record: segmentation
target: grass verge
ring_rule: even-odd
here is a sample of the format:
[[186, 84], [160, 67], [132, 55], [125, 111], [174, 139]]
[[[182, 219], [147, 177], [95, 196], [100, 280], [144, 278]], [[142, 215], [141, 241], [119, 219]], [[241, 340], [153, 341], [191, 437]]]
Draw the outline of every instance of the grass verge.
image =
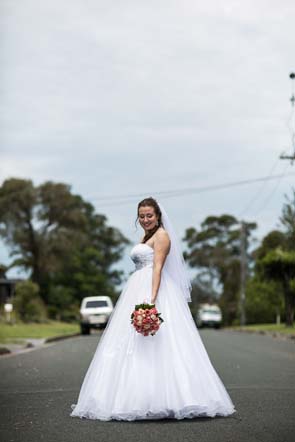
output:
[[228, 327], [229, 329], [242, 330], [249, 331], [266, 332], [270, 332], [283, 334], [290, 335], [295, 335], [295, 327], [286, 327], [285, 324], [250, 324], [252, 325], [240, 326], [236, 326]]
[[79, 331], [79, 323], [68, 323], [57, 321], [52, 321], [42, 324], [17, 322], [17, 323], [11, 325], [6, 323], [0, 323], [0, 343], [18, 343], [27, 338], [45, 338], [76, 333], [80, 332]]

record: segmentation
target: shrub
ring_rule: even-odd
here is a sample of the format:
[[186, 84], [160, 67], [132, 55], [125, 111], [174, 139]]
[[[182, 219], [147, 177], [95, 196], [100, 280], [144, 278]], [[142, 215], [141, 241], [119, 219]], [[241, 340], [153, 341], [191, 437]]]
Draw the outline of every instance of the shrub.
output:
[[50, 287], [48, 300], [49, 302], [48, 311], [50, 318], [62, 321], [68, 322], [77, 321], [79, 318], [79, 306], [74, 298], [73, 289], [71, 288], [60, 285]]
[[39, 286], [35, 283], [29, 280], [17, 283], [16, 286], [15, 296], [13, 300], [13, 304], [16, 310], [17, 315], [22, 321], [27, 322], [46, 322], [47, 318], [46, 306], [39, 295]]
[[246, 315], [248, 324], [259, 323], [272, 323], [276, 321], [276, 315], [283, 311], [283, 303], [282, 290], [279, 285], [274, 282], [261, 281], [253, 279], [248, 281], [246, 292]]

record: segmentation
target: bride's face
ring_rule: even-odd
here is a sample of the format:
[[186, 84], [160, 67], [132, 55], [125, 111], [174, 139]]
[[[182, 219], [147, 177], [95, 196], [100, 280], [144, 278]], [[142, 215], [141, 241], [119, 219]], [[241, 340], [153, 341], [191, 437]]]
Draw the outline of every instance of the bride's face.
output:
[[143, 207], [139, 207], [139, 213], [138, 215], [140, 224], [145, 231], [148, 231], [152, 229], [156, 226], [158, 220], [155, 212], [153, 207], [147, 206]]

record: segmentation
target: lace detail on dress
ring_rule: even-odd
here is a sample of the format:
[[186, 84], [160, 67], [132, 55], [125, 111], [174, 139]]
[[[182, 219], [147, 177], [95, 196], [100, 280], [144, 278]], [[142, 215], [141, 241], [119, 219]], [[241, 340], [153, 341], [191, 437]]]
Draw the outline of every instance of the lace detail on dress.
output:
[[143, 243], [140, 243], [135, 245], [131, 251], [130, 256], [135, 265], [135, 270], [139, 270], [145, 267], [152, 267], [153, 265], [153, 260], [154, 252], [152, 248], [148, 245]]

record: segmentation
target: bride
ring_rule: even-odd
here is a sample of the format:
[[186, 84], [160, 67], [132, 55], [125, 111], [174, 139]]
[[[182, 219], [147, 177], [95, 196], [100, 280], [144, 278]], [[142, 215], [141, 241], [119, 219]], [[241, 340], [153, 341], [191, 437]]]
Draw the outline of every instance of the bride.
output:
[[[69, 416], [107, 421], [112, 420], [126, 420], [175, 418], [173, 419], [193, 418], [199, 416], [226, 416], [236, 412], [235, 408], [222, 382], [211, 363], [196, 326], [189, 308], [191, 286], [186, 270], [179, 242], [172, 225], [162, 205], [150, 197], [139, 202], [137, 209], [137, 218], [144, 231], [143, 239], [131, 249], [130, 256], [136, 266], [119, 297], [99, 342], [82, 384], [77, 403], [71, 405], [72, 411]], [[144, 336], [135, 330], [130, 318], [135, 306], [144, 302], [154, 304], [164, 321], [155, 335]]]

